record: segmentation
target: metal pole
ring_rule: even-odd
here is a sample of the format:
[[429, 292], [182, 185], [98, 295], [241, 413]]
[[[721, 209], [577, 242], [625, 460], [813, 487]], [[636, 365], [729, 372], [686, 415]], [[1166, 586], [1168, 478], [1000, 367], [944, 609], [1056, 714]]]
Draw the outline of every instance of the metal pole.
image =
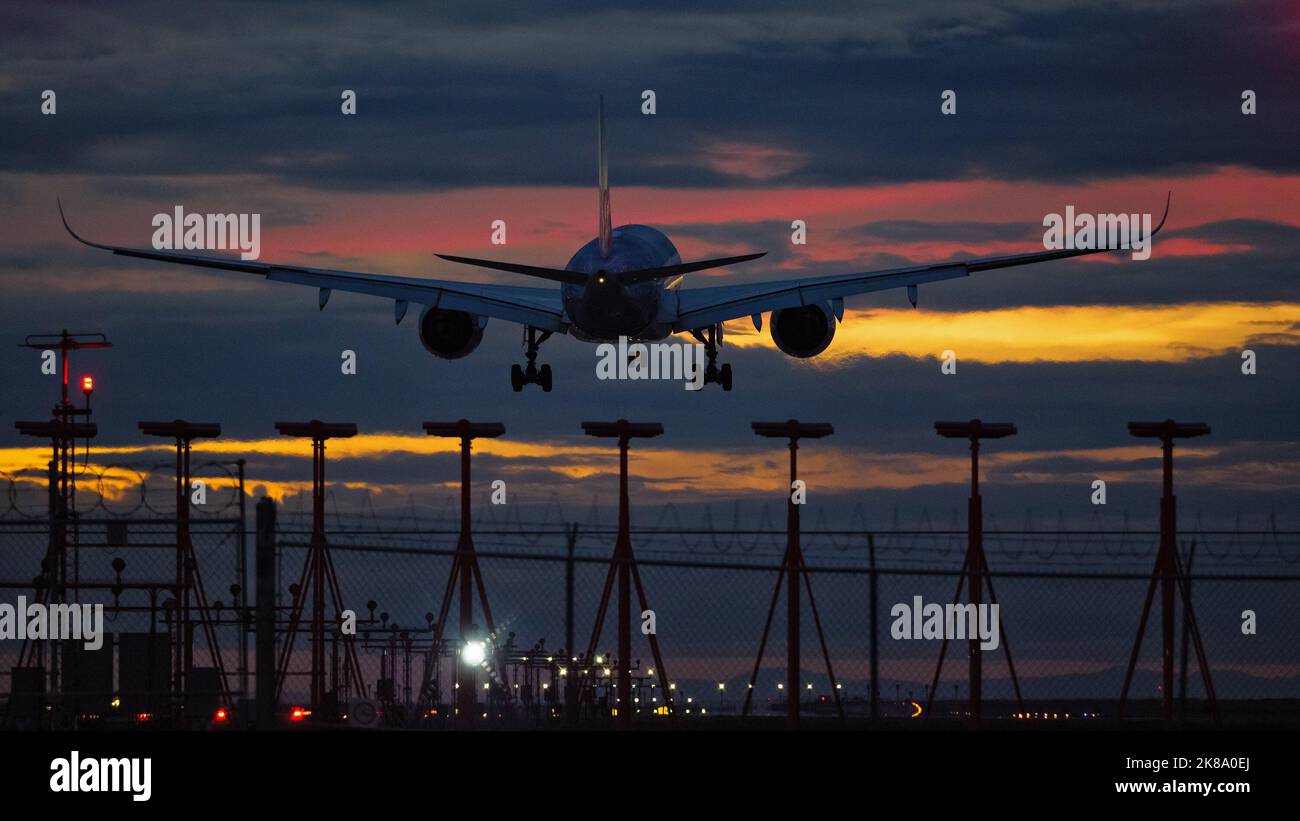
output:
[[630, 665], [631, 622], [630, 601], [630, 535], [628, 479], [628, 437], [620, 437], [620, 498], [618, 543], [616, 549], [618, 556], [618, 615], [617, 724], [620, 730], [630, 730], [632, 711]]
[[[190, 456], [191, 444], [189, 439], [183, 439], [181, 443], [184, 476], [180, 486], [178, 531], [180, 548], [184, 557], [183, 626], [185, 684], [187, 701], [186, 708], [188, 718], [190, 689], [192, 688], [193, 652], [193, 626], [190, 605], [191, 595], [195, 582], [195, 559], [192, 548], [189, 526], [189, 494], [191, 479]], [[214, 646], [213, 653], [218, 652]]]
[[567, 671], [564, 696], [566, 721], [572, 726], [576, 726], [578, 715], [576, 685], [577, 678], [572, 668], [572, 662], [576, 655], [574, 643], [575, 638], [575, 555], [578, 527], [576, 521], [568, 526], [566, 536], [567, 540], [565, 580], [565, 653], [569, 656], [562, 661]]
[[[460, 532], [458, 539], [458, 551], [460, 555], [459, 574], [459, 631], [463, 646], [472, 639], [473, 606], [472, 579], [473, 567], [469, 560], [470, 544], [470, 453], [471, 439], [465, 435], [461, 440], [460, 464], [461, 476]], [[478, 682], [475, 670], [462, 662], [459, 679], [457, 725], [461, 728], [473, 727]]]
[[185, 676], [186, 672], [184, 646], [184, 614], [186, 609], [184, 600], [186, 559], [185, 555], [182, 524], [184, 501], [183, 489], [184, 475], [182, 450], [183, 439], [178, 436], [176, 448], [175, 484], [176, 524], [176, 546], [172, 628], [173, 652], [173, 721], [176, 727], [181, 727], [183, 719], [183, 701], [186, 691]]
[[1179, 708], [1180, 720], [1185, 723], [1187, 719], [1187, 705], [1188, 693], [1187, 688], [1189, 636], [1192, 618], [1190, 605], [1191, 585], [1191, 573], [1195, 556], [1196, 542], [1192, 541], [1188, 550], [1188, 556], [1184, 572], [1184, 585], [1188, 601], [1184, 606], [1181, 637], [1180, 680], [1180, 704]]
[[275, 601], [276, 567], [275, 502], [265, 497], [258, 502], [256, 509], [256, 584], [256, 704], [258, 729], [271, 730], [274, 722], [276, 681], [275, 676]]
[[[982, 573], [984, 562], [982, 543], [982, 502], [979, 491], [979, 440], [977, 436], [971, 436], [971, 459], [972, 469], [971, 492], [968, 511], [968, 535], [970, 542], [969, 550], [971, 558], [969, 566], [970, 579], [968, 592], [976, 613], [980, 610], [982, 591]], [[982, 658], [979, 635], [972, 635], [968, 642], [970, 658], [969, 675], [970, 699], [970, 723], [973, 728], [978, 728], [981, 722], [982, 702]]]
[[1172, 435], [1163, 439], [1163, 487], [1160, 555], [1161, 571], [1162, 641], [1162, 715], [1166, 725], [1172, 724], [1173, 718], [1174, 660], [1174, 607], [1175, 597], [1174, 556], [1176, 535], [1175, 500], [1172, 481], [1172, 462], [1173, 444]]
[[799, 573], [802, 562], [799, 553], [799, 510], [794, 501], [794, 483], [797, 478], [797, 439], [792, 436], [789, 443], [790, 457], [790, 482], [788, 502], [787, 561], [787, 691], [787, 729], [794, 730], [798, 729], [800, 709], [800, 674]]
[[237, 547], [237, 575], [240, 587], [240, 592], [235, 602], [236, 610], [240, 617], [239, 640], [239, 671], [240, 691], [244, 700], [249, 697], [249, 676], [248, 653], [249, 622], [247, 615], [248, 581], [247, 576], [247, 560], [245, 474], [245, 460], [237, 460], [239, 521]]
[[879, 722], [879, 680], [878, 635], [878, 581], [875, 557], [875, 542], [874, 533], [868, 533], [869, 573], [870, 584], [869, 593], [870, 621], [870, 675], [871, 681], [870, 688], [871, 718], [874, 724]]
[[313, 569], [312, 587], [313, 605], [311, 632], [312, 650], [311, 679], [311, 709], [315, 715], [323, 708], [325, 664], [324, 629], [324, 584], [325, 580], [324, 547], [324, 439], [313, 438], [314, 479], [313, 496], [313, 528], [312, 549], [316, 557]]

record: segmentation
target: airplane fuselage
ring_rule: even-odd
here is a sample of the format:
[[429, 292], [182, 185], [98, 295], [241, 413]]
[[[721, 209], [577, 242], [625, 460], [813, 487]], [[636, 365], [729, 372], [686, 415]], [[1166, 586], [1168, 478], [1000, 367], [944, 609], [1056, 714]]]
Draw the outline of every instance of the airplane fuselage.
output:
[[645, 340], [663, 339], [671, 332], [671, 323], [657, 321], [664, 291], [677, 285], [681, 278], [648, 281], [625, 285], [611, 274], [678, 264], [682, 261], [673, 243], [661, 232], [648, 226], [632, 224], [613, 228], [610, 252], [602, 257], [598, 239], [593, 239], [576, 252], [566, 266], [566, 270], [587, 274], [586, 284], [562, 284], [562, 299], [571, 323], [569, 331], [577, 339], [596, 342], [612, 341], [621, 336]]

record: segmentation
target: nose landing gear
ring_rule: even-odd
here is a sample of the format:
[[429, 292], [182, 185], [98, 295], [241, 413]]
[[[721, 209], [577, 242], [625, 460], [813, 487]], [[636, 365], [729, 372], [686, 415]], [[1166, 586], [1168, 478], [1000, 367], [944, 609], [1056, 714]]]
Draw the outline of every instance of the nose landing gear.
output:
[[536, 362], [539, 346], [552, 335], [552, 331], [542, 331], [539, 338], [537, 329], [530, 326], [525, 328], [525, 342], [527, 363], [525, 367], [515, 364], [511, 368], [511, 385], [514, 392], [521, 392], [525, 384], [539, 384], [544, 392], [552, 392], [552, 368], [548, 365], [537, 366]]
[[705, 384], [720, 384], [725, 392], [730, 392], [732, 388], [732, 370], [729, 362], [718, 367], [717, 362], [718, 351], [722, 344], [723, 337], [722, 324], [708, 326], [704, 329], [695, 329], [691, 331], [692, 336], [705, 346], [705, 350], [707, 362], [704, 379]]

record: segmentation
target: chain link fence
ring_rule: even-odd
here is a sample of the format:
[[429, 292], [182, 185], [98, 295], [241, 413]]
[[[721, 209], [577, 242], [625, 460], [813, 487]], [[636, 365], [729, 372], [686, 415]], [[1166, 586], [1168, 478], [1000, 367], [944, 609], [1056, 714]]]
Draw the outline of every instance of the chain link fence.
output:
[[[967, 716], [969, 687], [967, 642], [949, 641], [942, 670], [936, 673], [942, 640], [901, 637], [900, 606], [952, 603], [961, 574], [967, 536], [961, 529], [835, 529], [815, 523], [803, 536], [809, 589], [802, 590], [799, 697], [810, 720], [835, 719], [837, 696], [851, 722], [876, 719], [905, 726], [959, 722]], [[985, 721], [1113, 722], [1155, 558], [1157, 532], [1117, 529], [987, 530], [985, 546], [1003, 634], [981, 656]], [[663, 659], [658, 670], [641, 629], [643, 608], [632, 602], [635, 697], [653, 716], [671, 694], [680, 721], [735, 723], [749, 695], [751, 721], [779, 719], [788, 700], [785, 593], [776, 605], [763, 658], [755, 665], [785, 546], [785, 531], [766, 514], [747, 527], [686, 526], [666, 521], [633, 529], [632, 542]], [[473, 537], [496, 632], [483, 673], [473, 678], [484, 720], [520, 728], [561, 725], [568, 677], [587, 671], [590, 699], [584, 702], [582, 723], [609, 723], [616, 619], [612, 604], [592, 658], [585, 657], [607, 573], [616, 532], [598, 521], [566, 522], [557, 517], [525, 521], [478, 520]], [[431, 665], [429, 652], [458, 540], [454, 508], [438, 513], [331, 513], [325, 525], [343, 608], [357, 613], [357, 636], [339, 645], [333, 603], [327, 604], [326, 685], [337, 693], [340, 713], [362, 700], [376, 707], [377, 723], [444, 727], [457, 681], [457, 607], [450, 607], [444, 656]], [[116, 637], [118, 664], [110, 663], [111, 691], [80, 702], [70, 684], [81, 662], [39, 642], [0, 641], [0, 692], [12, 721], [17, 694], [32, 689], [23, 667], [41, 666], [43, 708], [66, 726], [121, 711], [166, 713], [177, 644], [173, 624], [177, 572], [174, 491], [151, 466], [111, 469], [141, 475], [139, 500], [87, 493], [68, 526], [70, 600], [104, 605], [105, 629]], [[1300, 724], [1300, 534], [1289, 530], [1182, 531], [1179, 544], [1222, 718], [1236, 724]], [[193, 667], [219, 670], [204, 681], [216, 703], [247, 712], [259, 672], [254, 663], [252, 506], [240, 489], [240, 464], [209, 463], [195, 469], [212, 483], [207, 503], [191, 507], [190, 535], [207, 614], [193, 610]], [[9, 481], [8, 507], [0, 519], [0, 604], [37, 597], [53, 531], [34, 482]], [[282, 505], [276, 537], [276, 658], [280, 660], [291, 631], [292, 586], [301, 581], [312, 530], [307, 511]], [[1201, 670], [1180, 603], [1175, 618], [1175, 701], [1179, 718], [1195, 725], [1211, 720]], [[1160, 611], [1157, 596], [1133, 677], [1126, 719], [1158, 719], [1162, 697]], [[298, 624], [280, 696], [281, 708], [307, 703], [311, 657], [306, 623]], [[141, 665], [155, 671], [156, 697], [143, 700], [136, 676]], [[139, 636], [153, 636], [162, 661], [141, 662]], [[348, 645], [355, 651], [360, 682], [346, 675]], [[476, 593], [474, 620], [484, 622]]]

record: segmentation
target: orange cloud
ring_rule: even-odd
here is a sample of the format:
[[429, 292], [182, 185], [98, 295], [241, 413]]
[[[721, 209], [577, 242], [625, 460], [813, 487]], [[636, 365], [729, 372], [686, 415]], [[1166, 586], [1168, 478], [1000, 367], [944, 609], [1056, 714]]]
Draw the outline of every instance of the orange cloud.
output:
[[[926, 262], [961, 250], [974, 254], [1034, 249], [1013, 243], [951, 243], [938, 236], [930, 244], [846, 243], [834, 239], [834, 231], [883, 220], [1020, 222], [1037, 233], [1044, 214], [1072, 205], [1087, 212], [1160, 211], [1166, 190], [1175, 192], [1169, 227], [1175, 230], [1227, 219], [1272, 220], [1300, 227], [1300, 177], [1227, 167], [1184, 178], [1138, 177], [1068, 184], [980, 179], [848, 187], [656, 188], [615, 186], [615, 221], [656, 225], [671, 233], [677, 225], [806, 220], [809, 233], [809, 260], [851, 259], [874, 252], [891, 252]], [[491, 221], [507, 220], [510, 244], [499, 256], [539, 264], [561, 264], [592, 236], [595, 201], [589, 187], [477, 187], [413, 193], [325, 192], [287, 186], [251, 175], [243, 178], [188, 178], [187, 208], [196, 212], [241, 209], [263, 213], [263, 259], [311, 264], [315, 254], [355, 260], [360, 267], [399, 274], [467, 278], [495, 277], [433, 259], [432, 251], [480, 253], [488, 248]], [[16, 201], [34, 206], [14, 209], [10, 245], [70, 242], [45, 196], [54, 187], [78, 204], [69, 216], [85, 236], [114, 243], [148, 245], [152, 231], [150, 218], [171, 199], [124, 199], [102, 193], [83, 178], [11, 175]], [[800, 161], [798, 153], [764, 146], [720, 144], [711, 156], [720, 170], [760, 180]], [[1245, 248], [1186, 238], [1157, 243], [1156, 254], [1187, 255], [1221, 254]], [[158, 280], [175, 288], [190, 278], [174, 276], [160, 265]], [[710, 246], [684, 238], [684, 254]], [[158, 179], [159, 191], [170, 191], [174, 181]], [[789, 241], [784, 228], [773, 236], [772, 243]], [[280, 213], [294, 213], [293, 223], [277, 218]]]
[[[1242, 350], [1255, 338], [1271, 333], [1272, 344], [1300, 344], [1300, 339], [1288, 333], [1300, 317], [1300, 303], [1193, 303], [1151, 306], [1059, 306], [1010, 308], [990, 311], [938, 312], [906, 308], [848, 310], [830, 348], [812, 363], [837, 366], [857, 358], [901, 354], [918, 358], [938, 357], [944, 349], [956, 352], [958, 360], [988, 363], [1117, 361], [1180, 362]], [[729, 343], [743, 347], [775, 348], [768, 333], [756, 333], [748, 321], [732, 323]]]
[[[783, 454], [764, 449], [739, 450], [642, 447], [635, 454], [632, 469], [635, 481], [649, 491], [718, 498], [787, 493]], [[879, 490], [900, 490], [965, 481], [969, 465], [966, 453], [880, 452], [824, 447], [802, 467], [802, 476], [814, 492], [834, 493]], [[1091, 479], [1150, 481], [1150, 447], [1129, 444], [1107, 448], [994, 452], [980, 461], [985, 477], [996, 474], [1001, 481], [1032, 484], [1072, 481], [1077, 478], [1072, 468], [1051, 469], [1050, 459], [1070, 459], [1097, 463], [1087, 473]], [[519, 472], [553, 474], [557, 480], [578, 480], [617, 473], [617, 451], [599, 445], [493, 440], [476, 449], [501, 459], [493, 474], [507, 478]], [[82, 484], [85, 491], [116, 501], [138, 492], [142, 479], [170, 494], [170, 475], [148, 476], [134, 468], [115, 466], [116, 457], [167, 448], [97, 447], [87, 475], [103, 474], [102, 482]], [[333, 441], [332, 459], [380, 459], [392, 454], [450, 452], [456, 442], [410, 434], [378, 434]], [[1280, 458], [1265, 465], [1250, 459], [1237, 463], [1199, 467], [1193, 480], [1198, 484], [1246, 486], [1266, 478], [1273, 483], [1300, 482], [1300, 465]], [[215, 456], [282, 456], [306, 461], [310, 454], [302, 441], [289, 439], [207, 440], [194, 452], [198, 463]], [[331, 488], [362, 490], [399, 499], [457, 486], [455, 474], [431, 475], [429, 479], [370, 482], [349, 481], [346, 463], [334, 465], [330, 477]], [[0, 448], [0, 476], [9, 475], [32, 500], [44, 492], [44, 452], [35, 448]], [[280, 500], [306, 491], [311, 485], [307, 480], [264, 480], [253, 470], [247, 478], [246, 487], [264, 486], [268, 495]], [[1183, 458], [1207, 458], [1222, 455], [1222, 447], [1186, 447], [1179, 452]], [[201, 475], [212, 491], [227, 491], [235, 485], [227, 475]]]

